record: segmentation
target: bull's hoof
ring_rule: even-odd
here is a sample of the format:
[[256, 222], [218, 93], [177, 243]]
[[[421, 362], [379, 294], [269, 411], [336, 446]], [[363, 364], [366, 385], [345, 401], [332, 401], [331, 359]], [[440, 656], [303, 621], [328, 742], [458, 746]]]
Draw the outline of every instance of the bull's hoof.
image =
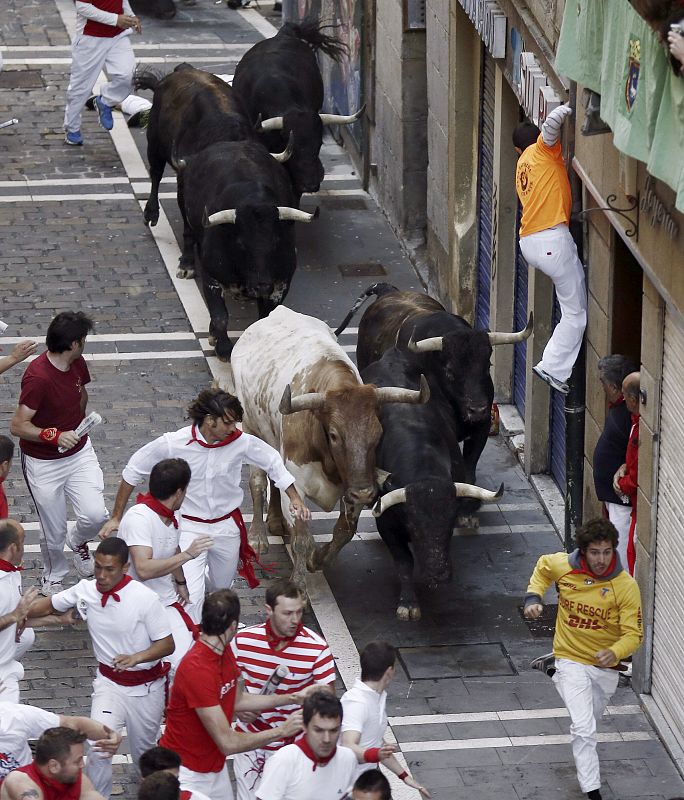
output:
[[270, 535], [286, 538], [291, 536], [291, 533], [287, 526], [282, 518], [274, 519], [267, 517], [267, 524]]
[[261, 527], [256, 527], [251, 525], [248, 534], [248, 543], [254, 550], [259, 557], [268, 552], [269, 548], [268, 538], [262, 525]]
[[215, 347], [217, 340], [215, 336], [211, 334], [210, 334], [208, 338], [208, 342], [211, 347]]
[[457, 517], [456, 526], [459, 528], [464, 528], [478, 530], [479, 528], [479, 518], [475, 515], [466, 515]]
[[153, 227], [157, 225], [159, 218], [159, 209], [149, 209], [146, 207], [144, 211], [144, 220], [145, 224], [149, 227]]
[[421, 619], [421, 611], [419, 606], [415, 604], [400, 605], [400, 604], [397, 609], [396, 613], [397, 619], [404, 622], [413, 621], [417, 621]]
[[179, 267], [176, 273], [176, 277], [183, 279], [193, 279], [195, 276], [195, 270], [192, 268], [183, 268]]

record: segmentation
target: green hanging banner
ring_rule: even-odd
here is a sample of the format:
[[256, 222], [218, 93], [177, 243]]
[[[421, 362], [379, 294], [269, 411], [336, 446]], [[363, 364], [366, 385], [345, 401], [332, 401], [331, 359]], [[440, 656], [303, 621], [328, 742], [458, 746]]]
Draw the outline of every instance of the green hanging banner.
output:
[[611, 127], [615, 147], [627, 155], [646, 163], [650, 173], [673, 188], [677, 194], [676, 208], [684, 213], [684, 79], [675, 76], [670, 68], [665, 49], [645, 21], [623, 0], [567, 0], [555, 65], [558, 72], [601, 94], [601, 118]]

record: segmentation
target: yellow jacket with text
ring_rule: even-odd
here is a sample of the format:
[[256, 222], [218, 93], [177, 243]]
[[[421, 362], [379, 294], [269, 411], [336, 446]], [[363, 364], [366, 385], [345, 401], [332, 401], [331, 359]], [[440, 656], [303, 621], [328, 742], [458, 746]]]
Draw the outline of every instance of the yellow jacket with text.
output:
[[632, 654], [642, 643], [643, 631], [640, 592], [636, 581], [622, 568], [619, 557], [615, 554], [615, 564], [601, 577], [590, 572], [579, 550], [569, 554], [562, 552], [542, 556], [538, 561], [530, 581], [525, 599], [525, 606], [541, 602], [546, 591], [555, 581], [559, 594], [558, 613], [553, 644], [554, 656], [595, 666], [595, 655], [600, 649], [610, 648], [615, 654], [618, 661]]

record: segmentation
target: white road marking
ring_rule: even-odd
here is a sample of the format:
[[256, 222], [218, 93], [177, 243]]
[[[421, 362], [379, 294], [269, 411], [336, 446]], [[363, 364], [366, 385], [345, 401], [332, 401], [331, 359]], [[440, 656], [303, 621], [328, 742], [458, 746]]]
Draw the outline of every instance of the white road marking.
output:
[[[406, 753], [452, 750], [505, 748], [529, 746], [566, 745], [571, 743], [571, 735], [559, 734], [557, 735], [548, 735], [452, 740], [405, 742], [400, 743], [402, 751]], [[647, 741], [657, 739], [655, 733], [648, 731], [635, 731], [633, 732], [612, 732], [596, 733], [597, 742]]]
[[[238, 44], [221, 42], [209, 43], [202, 42], [192, 43], [181, 43], [175, 42], [171, 44], [147, 43], [141, 43], [132, 41], [134, 51], [158, 51], [166, 53], [169, 49], [180, 50], [214, 50], [232, 52], [242, 56], [252, 45], [250, 44]], [[29, 53], [46, 51], [47, 52], [71, 52], [71, 45], [34, 45], [30, 46], [12, 45], [0, 46], [0, 51], [4, 53]]]
[[[54, 66], [70, 66], [72, 59], [69, 57], [58, 57], [54, 58], [46, 57], [26, 57], [24, 58], [10, 58], [4, 59], [4, 66], [30, 66], [34, 65], [39, 66], [45, 65]], [[159, 56], [137, 56], [136, 59], [137, 64], [178, 64], [187, 61], [188, 55], [161, 55]], [[222, 58], [219, 52], [214, 57], [202, 56], [192, 56], [192, 60], [193, 64], [214, 64], [225, 63], [225, 59]], [[242, 54], [234, 53], [230, 59], [237, 62]]]
[[254, 8], [248, 8], [244, 9], [237, 9], [237, 13], [250, 24], [265, 38], [270, 38], [276, 35], [278, 29], [274, 26]]
[[[389, 717], [390, 724], [398, 726], [436, 724], [440, 723], [447, 724], [488, 722], [493, 721], [510, 721], [540, 719], [561, 718], [570, 717], [566, 707], [557, 707], [542, 709], [526, 709], [502, 711], [415, 715]], [[608, 716], [643, 715], [643, 711], [639, 705], [625, 705], [623, 706], [608, 706], [606, 712]]]
[[[157, 351], [139, 352], [135, 351], [129, 352], [97, 353], [84, 353], [83, 357], [88, 362], [130, 361], [145, 360], [155, 360], [203, 358], [203, 352], [199, 349], [195, 350], [181, 351]], [[27, 364], [39, 356], [32, 356], [26, 359]]]
[[[161, 331], [156, 333], [129, 333], [99, 334], [89, 334], [87, 338], [88, 343], [100, 342], [104, 343], [150, 341], [165, 341], [163, 340], [176, 341], [197, 340], [196, 335], [192, 332], [165, 332]], [[46, 333], [34, 334], [35, 335], [28, 334], [21, 337], [2, 337], [2, 344], [15, 344], [26, 339], [43, 339]]]

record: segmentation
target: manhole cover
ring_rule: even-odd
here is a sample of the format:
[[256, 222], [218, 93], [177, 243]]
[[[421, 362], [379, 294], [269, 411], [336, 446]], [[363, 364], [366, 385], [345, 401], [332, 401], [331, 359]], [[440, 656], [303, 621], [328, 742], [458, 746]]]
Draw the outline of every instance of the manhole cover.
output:
[[342, 275], [349, 278], [360, 277], [385, 276], [387, 273], [383, 265], [376, 262], [368, 262], [364, 263], [339, 265], [338, 268]]
[[557, 604], [546, 604], [540, 617], [536, 620], [530, 620], [525, 618], [523, 612], [523, 606], [518, 606], [518, 610], [521, 616], [528, 627], [533, 638], [553, 638], [555, 630], [556, 619], [558, 606]]
[[44, 84], [40, 70], [3, 70], [0, 74], [0, 89], [24, 89], [43, 88]]
[[479, 643], [473, 644], [399, 648], [399, 657], [410, 680], [477, 677], [491, 677], [515, 675], [516, 671], [502, 643]]

